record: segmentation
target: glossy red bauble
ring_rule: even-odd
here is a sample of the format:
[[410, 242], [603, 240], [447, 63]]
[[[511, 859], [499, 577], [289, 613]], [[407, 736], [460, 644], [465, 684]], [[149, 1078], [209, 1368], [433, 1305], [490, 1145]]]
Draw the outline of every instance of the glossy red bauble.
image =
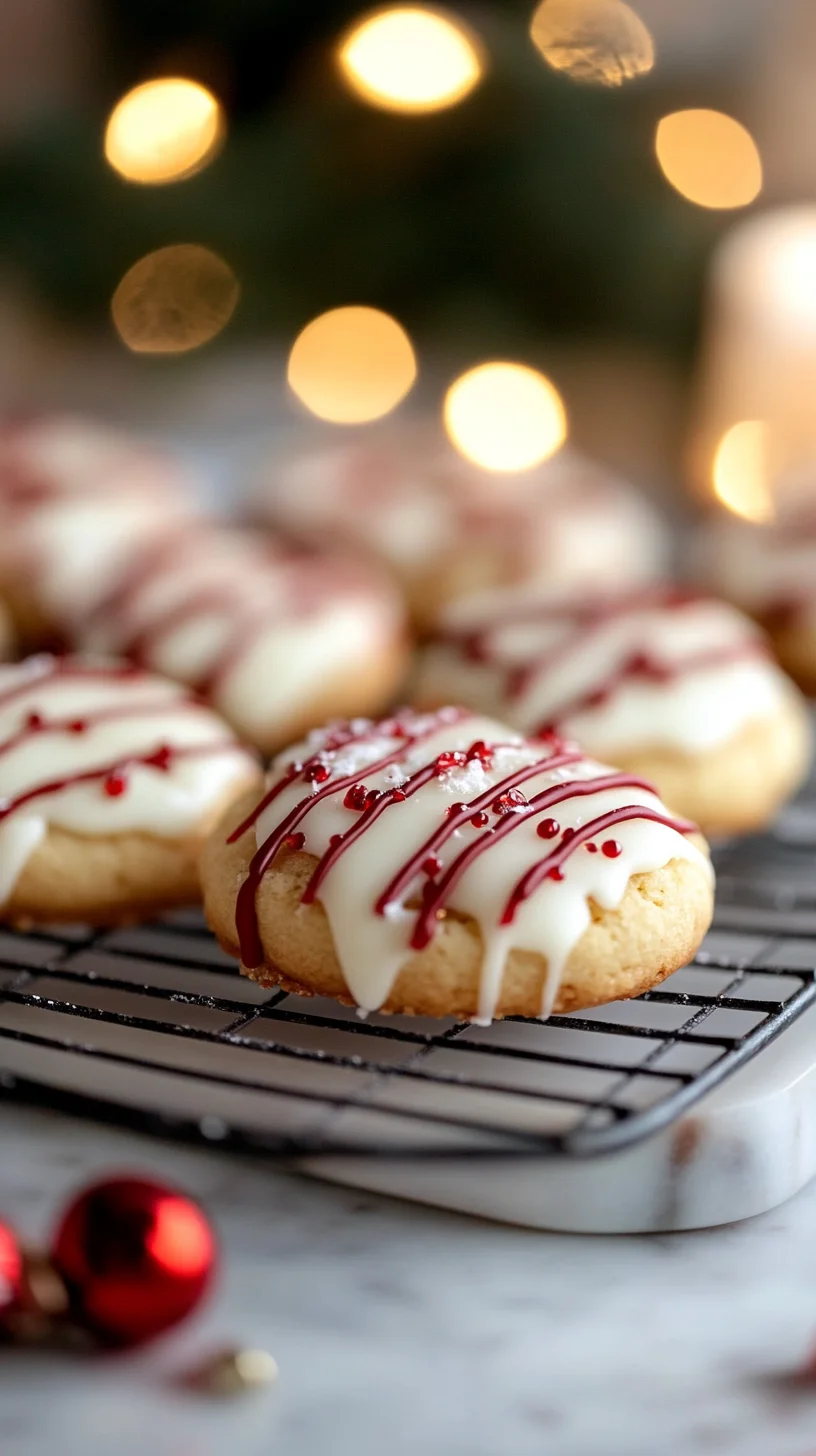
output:
[[212, 1230], [199, 1207], [180, 1193], [148, 1180], [127, 1177], [100, 1182], [84, 1191], [68, 1208], [53, 1240], [51, 1258], [68, 1289], [72, 1318], [107, 1343], [122, 1346], [134, 1345], [155, 1337], [190, 1314], [199, 1303], [213, 1277], [216, 1261], [216, 1245]]
[[21, 1250], [14, 1232], [7, 1224], [0, 1222], [0, 1321], [11, 1310], [18, 1306], [22, 1292], [23, 1280], [23, 1259]]

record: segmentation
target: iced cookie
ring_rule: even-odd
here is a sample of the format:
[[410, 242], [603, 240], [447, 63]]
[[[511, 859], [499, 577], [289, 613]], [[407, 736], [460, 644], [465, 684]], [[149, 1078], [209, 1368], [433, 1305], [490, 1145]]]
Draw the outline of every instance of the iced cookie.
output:
[[103, 598], [137, 551], [175, 529], [192, 514], [192, 488], [182, 468], [175, 460], [121, 433], [72, 416], [48, 415], [0, 426], [0, 582], [23, 635], [30, 644], [49, 639], [71, 640], [71, 625]]
[[379, 711], [388, 703], [404, 674], [406, 658], [404, 610], [395, 590], [376, 568], [335, 551], [297, 547], [289, 542], [216, 526], [198, 526], [167, 537], [134, 558], [130, 569], [81, 625], [77, 636], [84, 649], [121, 655], [190, 686], [222, 714], [242, 736], [266, 752], [273, 752], [329, 717]]
[[297, 531], [354, 541], [387, 565], [401, 582], [418, 625], [424, 630], [434, 623], [445, 604], [475, 590], [512, 583], [545, 581], [553, 587], [625, 587], [656, 579], [665, 561], [663, 530], [649, 504], [611, 474], [568, 450], [538, 468], [514, 475], [487, 473], [464, 461], [429, 428], [416, 425], [387, 430], [343, 444], [295, 454], [265, 470], [257, 496], [262, 516]]
[[646, 776], [675, 811], [693, 818], [708, 834], [743, 831], [761, 826], [804, 779], [813, 752], [809, 719], [801, 695], [771, 657], [767, 640], [755, 624], [729, 604], [667, 587], [633, 597], [565, 602], [518, 592], [484, 594], [448, 612], [447, 629], [425, 651], [416, 677], [414, 700], [427, 708], [453, 698], [472, 708], [501, 716], [528, 735], [553, 730], [579, 741], [587, 752]]
[[790, 509], [776, 524], [759, 526], [728, 516], [711, 517], [698, 536], [695, 564], [699, 575], [717, 591], [761, 622], [769, 633], [782, 664], [807, 693], [816, 695], [816, 512], [799, 508]]
[[672, 814], [643, 780], [588, 760], [575, 745], [555, 739], [532, 742], [492, 720], [449, 709], [423, 716], [404, 710], [390, 720], [333, 725], [278, 757], [262, 793], [249, 792], [214, 830], [201, 857], [207, 919], [227, 952], [240, 958], [243, 972], [259, 982], [307, 995], [322, 994], [368, 1010], [456, 1017], [541, 1016], [642, 993], [692, 957], [712, 917], [713, 879], [710, 861], [693, 824]]
[[0, 919], [20, 923], [76, 920], [102, 924], [131, 920], [165, 906], [187, 903], [198, 898], [197, 856], [202, 839], [230, 801], [260, 779], [259, 767], [222, 721], [175, 684], [122, 665], [42, 656], [0, 669]]

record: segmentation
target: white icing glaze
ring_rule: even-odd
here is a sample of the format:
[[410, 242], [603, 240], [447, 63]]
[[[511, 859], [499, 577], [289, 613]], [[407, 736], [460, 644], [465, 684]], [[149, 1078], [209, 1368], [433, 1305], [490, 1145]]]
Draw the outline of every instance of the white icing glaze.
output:
[[24, 562], [30, 564], [30, 580], [38, 601], [50, 618], [75, 633], [84, 616], [98, 607], [113, 589], [136, 555], [151, 542], [163, 538], [186, 513], [168, 503], [158, 512], [154, 499], [114, 495], [108, 499], [60, 498], [21, 517], [8, 531], [7, 546]]
[[[160, 837], [179, 838], [195, 829], [223, 801], [230, 787], [247, 779], [253, 760], [213, 713], [191, 700], [179, 685], [117, 665], [39, 657], [0, 669], [0, 904], [7, 900], [25, 864], [51, 824], [85, 835], [109, 835], [127, 831], [145, 831]], [[105, 791], [106, 777], [122, 772], [125, 788], [115, 796]], [[170, 753], [152, 765], [139, 761], [166, 748]], [[96, 775], [85, 782], [59, 784], [78, 775]], [[31, 793], [36, 796], [18, 806], [16, 800]], [[39, 715], [40, 726], [29, 724], [31, 714]], [[54, 784], [50, 792], [35, 791]]]
[[146, 666], [202, 690], [246, 737], [263, 739], [320, 694], [326, 682], [339, 674], [359, 672], [369, 655], [387, 647], [401, 631], [401, 609], [395, 595], [378, 577], [331, 553], [304, 553], [246, 533], [202, 526], [173, 539], [156, 554], [150, 554], [81, 630], [82, 642], [92, 650], [137, 656]]
[[[558, 784], [579, 784], [613, 772], [573, 751], [579, 760], [561, 768], [548, 766], [553, 746], [529, 743], [493, 720], [444, 711], [434, 716], [399, 715], [414, 737], [400, 743], [391, 724], [355, 725], [358, 740], [337, 750], [322, 748], [318, 735], [278, 758], [268, 784], [281, 784], [291, 763], [317, 763], [327, 780], [308, 785], [301, 774], [260, 811], [254, 829], [259, 851], [298, 805], [305, 802], [306, 811], [296, 824], [305, 851], [320, 858], [329, 850], [332, 837], [351, 831], [361, 814], [344, 804], [348, 776], [354, 774], [368, 790], [393, 790], [446, 751], [466, 752], [478, 741], [501, 745], [486, 766], [477, 759], [430, 778], [403, 799], [389, 804], [329, 867], [316, 893], [328, 916], [338, 957], [351, 994], [364, 1010], [375, 1010], [385, 1002], [398, 974], [412, 954], [410, 942], [426, 873], [414, 873], [382, 914], [374, 909], [390, 882], [446, 820], [449, 807], [465, 801], [474, 813], [473, 800], [501, 785], [508, 776], [529, 765], [536, 766], [519, 788], [527, 801]], [[607, 858], [598, 842], [593, 853], [580, 844], [564, 863], [562, 880], [544, 879], [519, 906], [511, 923], [501, 924], [504, 909], [517, 881], [561, 843], [540, 838], [536, 828], [551, 813], [563, 829], [576, 829], [608, 811], [636, 804], [670, 817], [654, 792], [631, 786], [602, 788], [588, 796], [571, 795], [546, 812], [513, 813], [513, 829], [499, 837], [491, 827], [505, 821], [491, 810], [488, 829], [471, 824], [469, 813], [435, 851], [438, 880], [462, 849], [482, 838], [487, 847], [466, 869], [445, 898], [445, 907], [473, 917], [479, 924], [484, 948], [478, 1010], [479, 1018], [491, 1018], [496, 1008], [506, 957], [514, 946], [535, 950], [548, 959], [548, 978], [541, 1014], [551, 1010], [568, 956], [590, 923], [589, 898], [611, 911], [620, 904], [632, 874], [660, 869], [675, 859], [690, 860], [712, 875], [709, 859], [674, 826], [634, 817], [599, 835], [599, 842], [614, 837], [621, 849], [616, 858]], [[371, 766], [393, 750], [399, 754], [397, 763], [377, 770]]]
[[789, 681], [768, 655], [763, 634], [746, 617], [726, 603], [703, 598], [680, 598], [669, 590], [599, 606], [594, 620], [591, 600], [571, 605], [550, 597], [517, 592], [483, 594], [450, 610], [445, 622], [451, 634], [428, 647], [417, 678], [419, 700], [451, 699], [503, 716], [529, 734], [548, 724], [582, 743], [592, 754], [611, 757], [643, 748], [666, 747], [694, 754], [728, 743], [747, 724], [776, 714], [792, 692]]
[[569, 450], [531, 471], [498, 477], [469, 465], [429, 429], [415, 425], [296, 455], [276, 465], [259, 490], [261, 509], [299, 530], [341, 532], [364, 543], [402, 574], [413, 578], [435, 562], [452, 571], [454, 594], [490, 579], [532, 580], [545, 569], [550, 583], [569, 585], [593, 580], [610, 585], [653, 581], [665, 562], [665, 544], [659, 522], [645, 501], [613, 476]]

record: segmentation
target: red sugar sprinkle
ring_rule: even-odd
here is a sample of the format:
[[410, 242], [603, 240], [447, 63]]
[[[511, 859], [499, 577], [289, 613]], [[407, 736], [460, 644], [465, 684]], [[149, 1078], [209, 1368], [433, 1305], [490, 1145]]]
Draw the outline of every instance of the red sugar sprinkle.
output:
[[468, 761], [477, 760], [485, 766], [489, 766], [492, 762], [493, 758], [493, 749], [482, 740], [476, 740], [468, 748], [466, 755]]
[[68, 731], [73, 734], [81, 734], [87, 730], [87, 721], [82, 719], [78, 719], [71, 721], [68, 725]]
[[344, 797], [343, 803], [346, 808], [359, 811], [365, 807], [368, 791], [363, 784], [355, 784], [348, 789]]
[[308, 782], [319, 783], [323, 783], [327, 781], [331, 775], [331, 771], [328, 766], [322, 763], [314, 763], [307, 766], [304, 771], [304, 777]]
[[597, 853], [597, 846], [594, 842], [588, 841], [585, 845], [586, 850], [591, 853]]
[[518, 812], [528, 807], [528, 801], [523, 793], [515, 787], [498, 796], [491, 806], [495, 814], [504, 814], [512, 812]]
[[435, 764], [436, 772], [440, 775], [454, 768], [462, 766], [468, 761], [465, 753], [460, 751], [446, 751], [438, 754]]
[[43, 728], [44, 722], [42, 715], [36, 712], [32, 712], [27, 715], [25, 722], [26, 728], [31, 731], [37, 731]]
[[478, 828], [485, 827], [489, 822], [489, 814], [485, 811], [479, 811], [471, 817], [470, 821], [473, 826]]
[[554, 881], [563, 881], [564, 877], [563, 873], [560, 868], [554, 867], [547, 872], [547, 878], [548, 878]]
[[378, 801], [382, 796], [380, 791], [372, 789], [366, 793], [364, 807], [368, 808]]
[[127, 787], [127, 779], [125, 774], [121, 772], [111, 772], [103, 782], [103, 790], [106, 795], [110, 797], [119, 797], [124, 793]]
[[148, 765], [163, 771], [167, 771], [170, 766], [172, 758], [172, 749], [167, 745], [162, 745], [151, 755], [145, 758], [144, 762]]
[[558, 821], [552, 818], [547, 818], [539, 823], [536, 831], [539, 837], [546, 839], [553, 839], [560, 831], [560, 825]]
[[441, 862], [437, 856], [429, 855], [423, 862], [421, 868], [428, 876], [432, 876], [436, 874], [441, 867]]
[[575, 828], [568, 827], [564, 829], [562, 837], [562, 843], [567, 843], [575, 836]]
[[300, 850], [303, 846], [305, 842], [305, 834], [298, 832], [287, 835], [283, 841], [284, 846], [294, 851]]
[[450, 818], [467, 810], [468, 806], [466, 803], [458, 802], [450, 805], [445, 812], [445, 817]]
[[391, 790], [391, 795], [392, 801], [399, 802], [404, 801], [407, 797], [405, 792], [401, 789], [395, 788]]
[[604, 840], [601, 846], [602, 853], [609, 858], [616, 858], [620, 856], [622, 852], [622, 846], [617, 840], [613, 839]]
[[329, 842], [329, 847], [333, 848], [340, 843], [342, 835], [336, 833], [331, 836]]

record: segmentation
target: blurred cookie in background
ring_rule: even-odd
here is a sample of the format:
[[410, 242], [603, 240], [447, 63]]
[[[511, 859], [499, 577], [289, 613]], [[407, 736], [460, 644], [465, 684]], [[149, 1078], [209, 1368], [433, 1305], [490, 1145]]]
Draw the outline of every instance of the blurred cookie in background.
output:
[[123, 657], [185, 684], [222, 714], [242, 737], [265, 752], [273, 752], [328, 718], [376, 712], [386, 705], [403, 680], [407, 664], [407, 637], [402, 599], [390, 580], [368, 561], [334, 549], [293, 545], [288, 539], [201, 522], [160, 538], [132, 556], [130, 567], [79, 624], [75, 638], [84, 650]]
[[652, 779], [671, 808], [696, 820], [708, 834], [749, 831], [762, 825], [805, 778], [812, 754], [812, 736], [805, 701], [771, 656], [769, 640], [752, 621], [728, 604], [669, 586], [630, 596], [569, 600], [517, 590], [482, 594], [449, 609], [442, 630], [423, 652], [414, 684], [414, 702], [429, 708], [451, 699], [475, 710], [501, 716], [518, 729], [533, 736], [552, 732], [578, 741], [589, 754]]
[[388, 566], [404, 588], [416, 624], [423, 632], [432, 628], [447, 604], [476, 590], [522, 583], [540, 583], [554, 589], [625, 589], [657, 579], [666, 567], [667, 539], [659, 517], [645, 498], [603, 468], [566, 449], [530, 470], [510, 474], [481, 470], [459, 456], [432, 425], [416, 422], [369, 433], [342, 443], [305, 448], [280, 460], [268, 459], [260, 469], [254, 496], [259, 517], [308, 537], [350, 540]]
[[816, 510], [800, 501], [789, 504], [774, 522], [759, 525], [730, 515], [712, 516], [699, 531], [693, 549], [695, 575], [762, 623], [769, 633], [782, 665], [809, 695], [816, 694]]
[[44, 414], [0, 422], [0, 584], [23, 640], [30, 646], [72, 640], [71, 626], [107, 595], [136, 552], [174, 531], [194, 514], [194, 484], [176, 458], [108, 426], [74, 415]]

